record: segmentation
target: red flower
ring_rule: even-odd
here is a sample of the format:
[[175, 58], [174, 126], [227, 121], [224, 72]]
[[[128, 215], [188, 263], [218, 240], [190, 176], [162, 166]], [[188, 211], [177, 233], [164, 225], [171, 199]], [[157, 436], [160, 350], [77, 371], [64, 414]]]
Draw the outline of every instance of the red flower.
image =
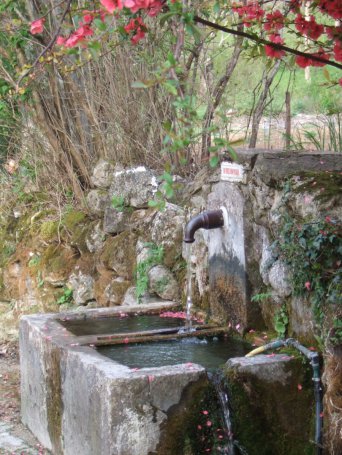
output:
[[124, 4], [124, 6], [130, 9], [131, 9], [132, 13], [135, 13], [141, 9], [146, 9], [149, 16], [156, 16], [161, 10], [163, 6], [163, 4], [161, 0], [123, 0]]
[[[273, 58], [280, 58], [284, 56], [285, 55], [285, 51], [280, 49], [278, 49], [269, 45], [265, 45], [265, 52], [268, 57]], [[271, 34], [269, 38], [271, 42], [272, 42], [276, 44], [283, 44], [284, 42], [280, 35], [275, 34]]]
[[[297, 55], [295, 62], [302, 68], [306, 68], [308, 66], [322, 66], [326, 65], [326, 63], [311, 59], [309, 56], [305, 57], [300, 55]], [[319, 57], [328, 60], [330, 59], [330, 55], [325, 53], [322, 48], [321, 50], [320, 48], [319, 52], [315, 52], [314, 54], [308, 54], [315, 57]], [[316, 182], [314, 182], [313, 185], [316, 185]]]
[[342, 16], [342, 2], [339, 0], [319, 0], [319, 7], [321, 11], [329, 15], [335, 19], [340, 20]]
[[336, 41], [334, 45], [333, 51], [334, 53], [334, 57], [336, 61], [342, 62], [342, 42], [340, 41]]
[[93, 31], [90, 27], [89, 25], [85, 24], [86, 25], [82, 25], [66, 39], [64, 43], [65, 47], [69, 47], [71, 48], [75, 46], [79, 43], [83, 41], [84, 41], [87, 36], [92, 36], [94, 32]]
[[319, 38], [324, 31], [324, 26], [316, 23], [314, 16], [310, 16], [310, 20], [309, 21], [305, 19], [302, 15], [303, 14], [298, 14], [295, 20], [295, 24], [296, 28], [300, 33], [313, 39], [316, 40]]
[[284, 17], [280, 10], [276, 10], [272, 13], [270, 13], [266, 15], [266, 21], [264, 25], [264, 29], [267, 31], [273, 32], [277, 32], [278, 31], [284, 27]]
[[38, 34], [43, 32], [44, 26], [45, 18], [41, 18], [36, 20], [31, 23], [30, 32], [32, 34]]
[[67, 39], [61, 36], [58, 36], [56, 40], [56, 44], [62, 46], [60, 45], [64, 45], [66, 40]]
[[100, 0], [100, 3], [105, 7], [107, 11], [111, 14], [117, 9], [122, 9], [123, 7], [123, 5], [122, 0]]
[[137, 18], [131, 20], [124, 28], [125, 31], [129, 34], [130, 32], [134, 32], [133, 37], [132, 35], [131, 41], [133, 44], [137, 44], [140, 40], [144, 38], [145, 34], [146, 26], [143, 22], [141, 17], [137, 17]]
[[311, 283], [309, 281], [305, 282], [305, 285], [304, 285], [308, 292], [309, 291], [310, 293], [311, 289]]

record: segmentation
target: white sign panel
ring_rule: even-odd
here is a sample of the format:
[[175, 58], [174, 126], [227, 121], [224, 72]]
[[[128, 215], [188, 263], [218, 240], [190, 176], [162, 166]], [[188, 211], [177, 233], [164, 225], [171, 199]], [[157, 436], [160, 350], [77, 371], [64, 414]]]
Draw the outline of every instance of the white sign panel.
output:
[[246, 176], [245, 171], [242, 165], [236, 163], [226, 162], [222, 162], [221, 165], [221, 180], [225, 181], [246, 183]]

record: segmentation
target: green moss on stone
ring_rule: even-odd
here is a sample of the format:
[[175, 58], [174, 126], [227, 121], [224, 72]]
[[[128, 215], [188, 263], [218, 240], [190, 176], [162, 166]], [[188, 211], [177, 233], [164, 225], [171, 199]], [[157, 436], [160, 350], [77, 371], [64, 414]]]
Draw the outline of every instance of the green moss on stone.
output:
[[[232, 369], [226, 370], [229, 392], [229, 399], [232, 412], [233, 431], [240, 444], [245, 448], [249, 455], [299, 455], [312, 455], [316, 452], [311, 441], [313, 437], [312, 432], [312, 425], [314, 412], [311, 373], [298, 359], [285, 366], [284, 379], [289, 374], [289, 370], [295, 368], [294, 376], [298, 379], [298, 383], [286, 381], [284, 385], [276, 381], [262, 379], [253, 374]], [[300, 392], [296, 386], [300, 383], [303, 388]]]
[[42, 223], [40, 227], [40, 236], [45, 240], [51, 240], [57, 235], [58, 229], [58, 222], [50, 220]]
[[168, 419], [162, 424], [161, 429], [162, 433], [159, 444], [156, 451], [152, 455], [198, 455], [207, 453], [216, 454], [222, 453], [224, 447], [226, 443], [226, 435], [223, 429], [223, 422], [217, 395], [213, 386], [205, 376], [195, 382], [189, 385], [183, 393], [180, 402], [176, 405], [172, 406], [168, 411]]
[[342, 177], [341, 173], [337, 172], [305, 172], [300, 174], [300, 177], [304, 179], [305, 181], [293, 190], [296, 193], [302, 193], [303, 191], [309, 193], [313, 193], [314, 199], [318, 201], [327, 202], [334, 198], [342, 198]]
[[64, 226], [68, 231], [73, 232], [80, 227], [78, 226], [86, 220], [86, 215], [84, 212], [73, 210], [71, 210], [64, 214], [62, 221], [63, 226]]

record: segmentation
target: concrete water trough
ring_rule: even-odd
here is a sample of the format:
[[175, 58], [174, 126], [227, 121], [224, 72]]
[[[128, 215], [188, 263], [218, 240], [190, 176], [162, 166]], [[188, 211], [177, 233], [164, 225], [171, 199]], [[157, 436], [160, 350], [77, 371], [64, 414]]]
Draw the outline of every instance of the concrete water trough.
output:
[[86, 310], [82, 312], [59, 314], [41, 314], [22, 317], [20, 325], [20, 343], [22, 414], [22, 420], [30, 429], [44, 446], [55, 454], [76, 455], [144, 455], [161, 453], [161, 442], [168, 430], [168, 422], [170, 410], [174, 414], [182, 400], [192, 386], [204, 380], [206, 374], [204, 366], [193, 363], [184, 363], [171, 366], [132, 368], [111, 360], [98, 352], [95, 345], [100, 344], [113, 335], [83, 335], [72, 329], [72, 325], [80, 325], [78, 321], [85, 321], [89, 327], [99, 319], [132, 315], [156, 313], [172, 309], [175, 305], [171, 302], [156, 304]]

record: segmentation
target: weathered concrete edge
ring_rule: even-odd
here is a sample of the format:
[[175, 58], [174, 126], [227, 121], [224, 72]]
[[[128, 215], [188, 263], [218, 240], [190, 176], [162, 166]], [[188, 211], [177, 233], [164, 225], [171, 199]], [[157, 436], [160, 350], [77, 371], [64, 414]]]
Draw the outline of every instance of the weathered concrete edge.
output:
[[[71, 318], [88, 318], [96, 315], [109, 316], [125, 312], [132, 314], [158, 311], [155, 302], [153, 305], [87, 310], [81, 313], [27, 315], [22, 317], [20, 323], [20, 347], [22, 407], [22, 420], [37, 437], [44, 446], [55, 453], [72, 454], [79, 452], [84, 454], [103, 453], [133, 454], [142, 455], [154, 449], [158, 445], [160, 424], [167, 418], [166, 413], [169, 408], [178, 403], [185, 387], [191, 383], [198, 380], [206, 373], [202, 366], [184, 364], [170, 367], [144, 368], [138, 371], [134, 371], [99, 354], [90, 347], [77, 345], [77, 338], [60, 325], [57, 320], [64, 317]], [[159, 311], [172, 308], [176, 304], [163, 302], [159, 307]], [[132, 436], [128, 435], [132, 419], [136, 422], [135, 431]], [[132, 397], [130, 390], [138, 391]], [[158, 416], [154, 422], [150, 415]], [[162, 393], [158, 395], [158, 387]]]

